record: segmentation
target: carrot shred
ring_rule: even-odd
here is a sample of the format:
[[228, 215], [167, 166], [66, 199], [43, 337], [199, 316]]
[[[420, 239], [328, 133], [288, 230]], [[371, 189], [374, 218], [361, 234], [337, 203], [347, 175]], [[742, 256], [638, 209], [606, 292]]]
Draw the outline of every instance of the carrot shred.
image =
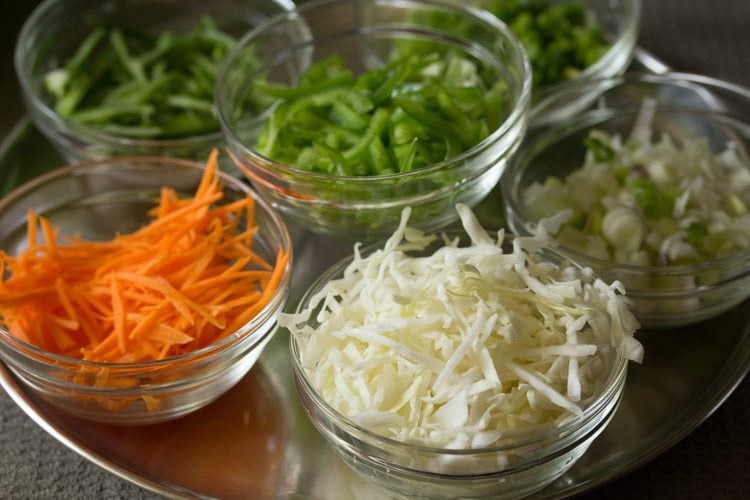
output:
[[57, 250], [57, 232], [52, 226], [48, 219], [40, 218], [39, 221], [42, 227], [44, 238], [46, 242], [47, 247], [47, 251], [54, 255]]
[[29, 249], [34, 249], [37, 245], [37, 215], [35, 211], [29, 210], [27, 214], [27, 237]]
[[[42, 349], [91, 361], [114, 363], [147, 361], [174, 357], [212, 344], [236, 331], [258, 314], [270, 301], [280, 284], [289, 260], [289, 254], [280, 248], [273, 262], [254, 252], [252, 245], [258, 229], [254, 224], [255, 207], [252, 197], [220, 204], [224, 197], [217, 159], [218, 151], [214, 150], [209, 157], [199, 183], [192, 197], [181, 197], [171, 188], [161, 188], [159, 201], [150, 212], [151, 221], [130, 234], [118, 234], [110, 241], [85, 241], [76, 236], [60, 240], [59, 230], [47, 219], [30, 210], [26, 218], [27, 248], [17, 256], [0, 252], [0, 322], [15, 336]], [[150, 406], [156, 402], [143, 400]]]
[[112, 312], [114, 327], [114, 333], [118, 341], [118, 346], [121, 352], [127, 352], [125, 332], [125, 312], [123, 304], [123, 301], [117, 279], [115, 276], [111, 276], [110, 282], [111, 286], [111, 298]]

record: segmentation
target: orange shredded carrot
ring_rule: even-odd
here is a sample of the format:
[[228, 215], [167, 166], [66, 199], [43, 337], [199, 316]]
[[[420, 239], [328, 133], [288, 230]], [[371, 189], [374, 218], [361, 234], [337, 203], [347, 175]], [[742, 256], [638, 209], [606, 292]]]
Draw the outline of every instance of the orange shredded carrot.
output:
[[218, 151], [213, 151], [209, 158], [200, 182], [192, 197], [180, 197], [171, 188], [163, 188], [157, 205], [150, 211], [151, 221], [131, 234], [117, 234], [110, 242], [89, 242], [73, 236], [58, 244], [59, 231], [46, 219], [29, 210], [27, 218], [27, 249], [15, 256], [0, 252], [0, 322], [19, 338], [51, 352], [93, 361], [119, 363], [164, 359], [202, 348], [231, 334], [258, 314], [272, 298], [287, 267], [289, 256], [281, 247], [271, 263], [253, 251], [252, 242], [258, 228], [253, 225], [254, 205], [252, 196], [220, 205], [224, 196], [217, 160]]

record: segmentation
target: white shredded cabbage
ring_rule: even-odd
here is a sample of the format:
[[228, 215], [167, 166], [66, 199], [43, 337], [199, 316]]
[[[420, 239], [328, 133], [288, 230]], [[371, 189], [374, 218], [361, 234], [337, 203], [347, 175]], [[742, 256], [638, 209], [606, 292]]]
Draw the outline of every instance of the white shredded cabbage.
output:
[[399, 227], [382, 248], [364, 257], [356, 246], [353, 259], [340, 278], [327, 282], [300, 313], [281, 315], [279, 321], [298, 341], [301, 365], [314, 388], [326, 402], [354, 422], [376, 433], [402, 441], [443, 448], [485, 448], [515, 431], [560, 424], [580, 414], [602, 392], [619, 348], [630, 359], [640, 362], [644, 351], [633, 335], [639, 324], [630, 312], [620, 284], [607, 285], [584, 270], [573, 267], [558, 268], [540, 260], [534, 252], [544, 243], [538, 238], [515, 238], [512, 251], [504, 252], [502, 230], [497, 241], [490, 237], [467, 206], [456, 206], [471, 245], [459, 248], [457, 239], [444, 238], [444, 245], [430, 255], [423, 251], [436, 237], [408, 227], [409, 210], [405, 210]]

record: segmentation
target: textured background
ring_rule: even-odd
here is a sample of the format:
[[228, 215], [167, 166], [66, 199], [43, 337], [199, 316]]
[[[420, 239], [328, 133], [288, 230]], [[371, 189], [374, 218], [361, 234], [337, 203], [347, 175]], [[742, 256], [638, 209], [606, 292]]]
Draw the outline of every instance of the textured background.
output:
[[[750, 382], [746, 379], [720, 408], [687, 438], [649, 464], [587, 496], [592, 498], [685, 499], [750, 499]], [[644, 0], [640, 45], [678, 70], [701, 73], [735, 81], [750, 86], [750, 0]], [[37, 498], [151, 498], [155, 495], [138, 488], [88, 462], [47, 434], [18, 408], [4, 392], [0, 389], [0, 498], [16, 499]], [[0, 23], [0, 140], [23, 113], [12, 67], [12, 49], [21, 24], [36, 3], [19, 0], [3, 0], [3, 12]]]

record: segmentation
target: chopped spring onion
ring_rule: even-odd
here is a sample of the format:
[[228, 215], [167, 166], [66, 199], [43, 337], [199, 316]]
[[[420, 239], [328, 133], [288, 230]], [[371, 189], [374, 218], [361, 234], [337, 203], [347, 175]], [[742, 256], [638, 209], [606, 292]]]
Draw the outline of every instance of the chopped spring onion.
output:
[[620, 263], [657, 266], [693, 264], [727, 256], [750, 247], [750, 165], [733, 142], [728, 143], [722, 152], [714, 153], [706, 139], [697, 137], [684, 138], [679, 145], [667, 134], [653, 142], [649, 119], [645, 116], [646, 122], [640, 123], [627, 139], [598, 130], [592, 130], [584, 143], [588, 151], [583, 165], [562, 179], [552, 177], [529, 186], [522, 195], [522, 204], [533, 221], [564, 212], [568, 217], [554, 236], [561, 244], [594, 257]]

